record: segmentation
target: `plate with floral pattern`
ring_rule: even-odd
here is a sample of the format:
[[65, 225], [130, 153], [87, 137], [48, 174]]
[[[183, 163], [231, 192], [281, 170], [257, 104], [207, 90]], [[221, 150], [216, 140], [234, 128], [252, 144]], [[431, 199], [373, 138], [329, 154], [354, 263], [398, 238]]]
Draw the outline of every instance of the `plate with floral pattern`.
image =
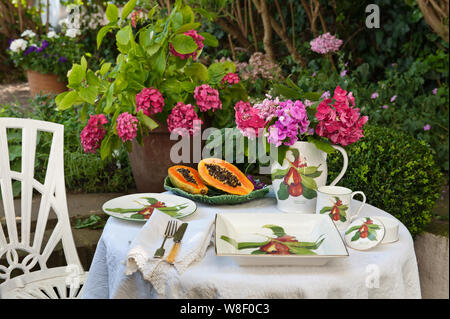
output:
[[385, 228], [382, 222], [376, 218], [372, 217], [362, 217], [354, 221], [349, 225], [345, 231], [344, 239], [347, 245], [351, 248], [358, 250], [367, 250], [372, 248], [378, 245], [383, 240], [385, 233]]
[[105, 203], [102, 208], [106, 214], [120, 219], [143, 222], [147, 221], [155, 210], [158, 210], [174, 218], [180, 219], [188, 216], [194, 213], [197, 208], [196, 204], [191, 200], [181, 197], [169, 194], [151, 193], [142, 193], [138, 194], [132, 194], [119, 197], [110, 200]]

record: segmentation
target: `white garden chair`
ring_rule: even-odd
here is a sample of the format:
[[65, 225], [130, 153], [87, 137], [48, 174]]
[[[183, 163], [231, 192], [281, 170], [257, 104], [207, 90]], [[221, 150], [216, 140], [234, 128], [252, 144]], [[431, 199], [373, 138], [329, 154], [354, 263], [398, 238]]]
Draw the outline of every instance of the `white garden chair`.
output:
[[[41, 298], [60, 299], [81, 297], [83, 287], [87, 274], [83, 269], [78, 256], [71, 230], [66, 199], [64, 172], [64, 126], [59, 124], [29, 119], [7, 118], [0, 118], [0, 183], [5, 225], [0, 224], [0, 259], [6, 260], [6, 266], [0, 264], [0, 293], [0, 298]], [[52, 140], [45, 179], [43, 184], [34, 178], [34, 169], [36, 150], [36, 142], [38, 131], [52, 133]], [[22, 135], [22, 147], [21, 172], [10, 170], [10, 164], [7, 135], [7, 128], [21, 129]], [[48, 268], [47, 263], [57, 244], [61, 242], [66, 263], [65, 266]], [[34, 230], [34, 237], [31, 241], [32, 209], [33, 189], [42, 194]], [[15, 213], [12, 182], [16, 180], [21, 181], [21, 214]], [[57, 222], [44, 245], [44, 236], [51, 209], [55, 213]], [[24, 273], [16, 277], [11, 276], [14, 269]], [[20, 233], [18, 229], [18, 222], [20, 222]]]

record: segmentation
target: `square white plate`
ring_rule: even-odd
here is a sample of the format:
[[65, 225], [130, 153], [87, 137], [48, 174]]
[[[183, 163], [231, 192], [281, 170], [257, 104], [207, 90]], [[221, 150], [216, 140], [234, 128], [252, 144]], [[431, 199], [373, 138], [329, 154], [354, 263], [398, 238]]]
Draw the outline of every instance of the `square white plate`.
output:
[[[241, 266], [293, 265], [311, 266], [316, 265], [324, 265], [330, 260], [334, 258], [349, 257], [348, 252], [339, 232], [328, 215], [308, 214], [262, 213], [217, 213], [216, 217], [215, 240], [215, 250], [217, 256], [227, 256], [232, 258]], [[299, 242], [319, 242], [324, 239], [317, 248], [296, 250], [298, 254], [293, 254], [293, 249], [289, 248], [289, 254], [264, 254], [260, 247], [266, 250], [268, 246], [259, 246], [242, 249], [245, 244], [241, 244], [240, 249], [238, 249], [237, 243], [260, 243], [269, 242], [273, 243], [272, 238], [279, 238], [281, 234], [292, 236]], [[287, 245], [300, 245], [291, 241]], [[273, 225], [280, 226], [282, 230], [273, 227]], [[283, 240], [277, 242], [283, 244]]]

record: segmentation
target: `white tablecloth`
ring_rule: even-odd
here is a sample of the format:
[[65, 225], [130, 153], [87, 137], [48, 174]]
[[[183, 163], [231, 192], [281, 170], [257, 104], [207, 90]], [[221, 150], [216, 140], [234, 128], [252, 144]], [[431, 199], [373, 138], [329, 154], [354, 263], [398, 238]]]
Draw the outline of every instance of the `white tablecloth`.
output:
[[[209, 247], [203, 260], [189, 268], [180, 276], [174, 268], [168, 276], [165, 296], [158, 296], [151, 284], [143, 279], [141, 273], [137, 272], [130, 276], [125, 276], [125, 259], [131, 243], [139, 231], [143, 224], [138, 222], [125, 221], [110, 217], [104, 229], [96, 250], [85, 285], [83, 298], [261, 298], [421, 298], [418, 269], [412, 237], [406, 227], [400, 223], [398, 241], [390, 244], [381, 244], [369, 251], [359, 251], [348, 248], [350, 257], [331, 260], [326, 266], [306, 267], [301, 266], [257, 267], [240, 267], [230, 257], [216, 257], [213, 245]], [[214, 214], [218, 212], [276, 212], [276, 199], [269, 197], [238, 205], [222, 206], [210, 206], [199, 204], [197, 212], [185, 219], [189, 221], [202, 214]], [[379, 209], [367, 204], [359, 216], [392, 216]], [[357, 208], [360, 202], [355, 200], [351, 203], [352, 210]]]

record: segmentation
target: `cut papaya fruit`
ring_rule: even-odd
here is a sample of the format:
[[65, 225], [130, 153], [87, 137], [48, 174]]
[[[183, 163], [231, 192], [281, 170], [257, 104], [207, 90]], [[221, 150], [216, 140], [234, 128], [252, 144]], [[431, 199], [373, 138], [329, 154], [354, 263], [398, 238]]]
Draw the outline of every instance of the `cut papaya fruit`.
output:
[[208, 189], [200, 177], [198, 171], [193, 168], [186, 166], [180, 165], [176, 165], [168, 168], [168, 174], [171, 181], [173, 185], [187, 192], [194, 194], [207, 194]]
[[215, 158], [208, 158], [200, 161], [198, 165], [198, 171], [201, 178], [204, 182], [207, 185], [223, 191], [230, 194], [239, 195], [246, 195], [252, 192], [254, 188], [253, 183], [235, 166], [221, 159]]

